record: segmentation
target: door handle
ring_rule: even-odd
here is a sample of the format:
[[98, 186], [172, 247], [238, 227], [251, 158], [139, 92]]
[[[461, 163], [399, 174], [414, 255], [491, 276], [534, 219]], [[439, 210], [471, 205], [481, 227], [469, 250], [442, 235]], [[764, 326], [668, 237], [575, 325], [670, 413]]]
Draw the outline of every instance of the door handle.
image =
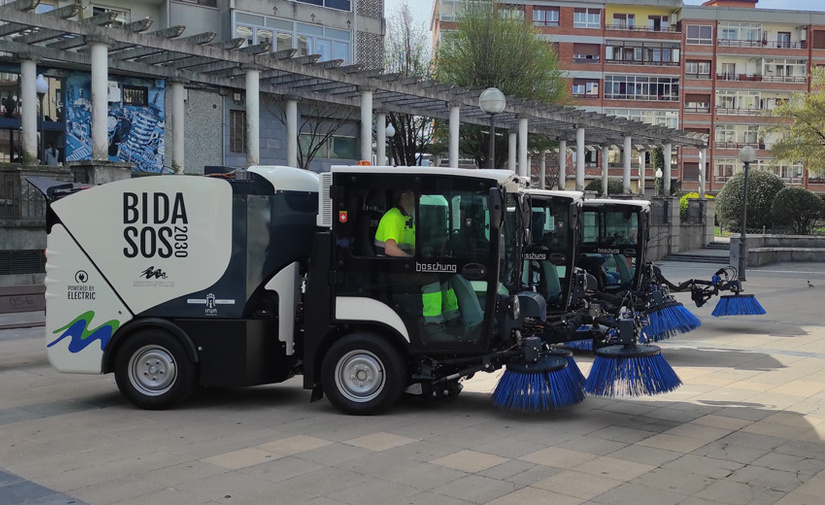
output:
[[487, 269], [483, 264], [477, 263], [468, 263], [463, 266], [461, 270], [461, 275], [465, 277], [466, 279], [471, 281], [476, 280], [485, 280], [487, 273]]

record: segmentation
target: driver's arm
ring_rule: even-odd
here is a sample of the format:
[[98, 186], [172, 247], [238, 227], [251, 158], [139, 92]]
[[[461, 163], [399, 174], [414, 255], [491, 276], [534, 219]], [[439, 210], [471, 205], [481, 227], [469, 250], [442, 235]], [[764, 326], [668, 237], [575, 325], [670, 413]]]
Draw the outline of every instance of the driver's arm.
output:
[[402, 250], [394, 239], [387, 239], [384, 243], [384, 251], [387, 256], [404, 257], [410, 257], [411, 255]]

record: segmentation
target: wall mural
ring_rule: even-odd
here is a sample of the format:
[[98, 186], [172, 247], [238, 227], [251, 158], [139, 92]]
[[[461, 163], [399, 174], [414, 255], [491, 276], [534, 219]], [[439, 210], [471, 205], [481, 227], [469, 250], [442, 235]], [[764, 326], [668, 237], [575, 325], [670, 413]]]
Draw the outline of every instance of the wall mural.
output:
[[[136, 162], [135, 172], [172, 173], [172, 168], [164, 165], [164, 81], [159, 81], [135, 78], [120, 78], [116, 81], [110, 80], [108, 94], [108, 147], [109, 161]], [[91, 160], [91, 75], [78, 73], [70, 76], [65, 80], [66, 100], [66, 161]]]

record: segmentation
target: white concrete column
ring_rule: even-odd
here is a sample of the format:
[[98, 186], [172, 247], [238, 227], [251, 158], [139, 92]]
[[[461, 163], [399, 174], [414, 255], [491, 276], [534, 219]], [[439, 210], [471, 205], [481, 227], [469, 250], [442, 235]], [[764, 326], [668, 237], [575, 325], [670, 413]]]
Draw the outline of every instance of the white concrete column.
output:
[[624, 145], [622, 150], [623, 158], [623, 194], [631, 194], [631, 153], [632, 151], [631, 136], [624, 136]]
[[247, 166], [260, 165], [260, 70], [253, 68], [245, 68], [245, 91], [246, 113], [247, 145]]
[[449, 167], [457, 168], [459, 164], [459, 139], [460, 117], [460, 106], [456, 104], [451, 104], [449, 120], [449, 145], [448, 149], [449, 155]]
[[391, 164], [387, 162], [386, 154], [386, 113], [380, 112], [376, 112], [375, 116], [376, 146], [376, 156], [375, 165], [380, 166]]
[[510, 131], [508, 139], [508, 169], [514, 172], [518, 173], [516, 165], [517, 159], [517, 132]]
[[540, 156], [539, 186], [540, 189], [546, 189], [546, 159], [548, 151], [546, 150], [542, 150]]
[[559, 154], [558, 163], [559, 167], [558, 180], [558, 190], [565, 190], [566, 188], [567, 155], [567, 141], [565, 140], [559, 139]]
[[577, 155], [576, 164], [576, 176], [575, 191], [584, 191], [585, 171], [585, 129], [581, 127], [577, 129], [576, 136], [576, 144], [577, 142], [576, 151]]
[[91, 42], [91, 121], [92, 161], [108, 161], [108, 47], [106, 43], [97, 40]]
[[286, 162], [287, 166], [298, 168], [298, 138], [299, 134], [298, 129], [298, 99], [294, 97], [287, 97], [285, 110], [286, 116]]
[[645, 164], [645, 150], [638, 150], [639, 168], [639, 194], [644, 196], [645, 188], [645, 173], [646, 169]]
[[520, 175], [527, 177], [531, 177], [531, 168], [528, 162], [527, 144], [528, 144], [528, 117], [520, 117], [518, 125], [518, 171]]
[[664, 173], [663, 175], [664, 179], [663, 183], [664, 195], [669, 197], [671, 193], [671, 176], [672, 170], [671, 166], [672, 152], [672, 143], [666, 143], [663, 150], [664, 156]]
[[25, 59], [20, 62], [21, 69], [20, 88], [20, 99], [22, 103], [21, 111], [21, 131], [22, 157], [24, 162], [35, 162], [38, 158], [38, 152], [39, 148], [37, 138], [38, 126], [38, 100], [36, 90], [36, 77], [37, 69], [35, 60]]
[[608, 172], [609, 168], [609, 145], [603, 145], [601, 150], [602, 166], [602, 196], [607, 197], [608, 195], [608, 188], [609, 176]]
[[185, 92], [184, 83], [173, 81], [170, 87], [171, 115], [172, 138], [171, 141], [172, 166], [176, 174], [181, 174], [185, 173], [185, 150], [184, 146], [185, 140], [184, 124], [185, 98]]
[[698, 173], [699, 183], [699, 198], [705, 198], [706, 186], [706, 178], [707, 148], [703, 147], [699, 149], [699, 169]]
[[361, 160], [367, 161], [371, 160], [372, 146], [372, 131], [373, 99], [373, 91], [370, 89], [361, 89], [361, 108], [360, 112], [361, 128]]

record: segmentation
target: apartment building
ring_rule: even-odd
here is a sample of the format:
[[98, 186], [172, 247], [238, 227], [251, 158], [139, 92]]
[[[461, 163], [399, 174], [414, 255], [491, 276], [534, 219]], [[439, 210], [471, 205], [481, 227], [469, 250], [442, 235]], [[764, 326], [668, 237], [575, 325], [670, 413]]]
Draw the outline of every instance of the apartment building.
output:
[[[710, 135], [706, 166], [706, 189], [716, 193], [741, 165], [736, 156], [743, 145], [757, 147], [757, 167], [772, 171], [787, 182], [825, 193], [825, 181], [809, 176], [802, 165], [776, 161], [770, 156], [771, 135], [765, 135], [765, 126], [776, 119], [769, 118], [769, 111], [794, 93], [809, 91], [808, 73], [813, 65], [825, 65], [825, 12], [757, 9], [755, 0], [712, 0], [700, 6], [685, 6], [681, 0], [625, 0], [617, 4], [594, 0], [533, 2], [500, 2], [496, 8], [533, 25], [542, 37], [557, 47], [560, 67], [568, 80], [572, 104], [582, 109]], [[680, 148], [673, 156], [674, 175], [685, 190], [697, 189], [699, 179], [699, 149]], [[436, 0], [433, 15], [434, 41], [442, 31], [454, 30], [465, 3], [460, 0]], [[587, 155], [587, 178], [601, 176], [600, 149], [591, 148]], [[610, 174], [621, 175], [621, 156], [617, 147], [609, 151]], [[642, 155], [650, 167], [649, 152], [644, 146], [634, 146], [633, 161]], [[649, 177], [645, 183], [649, 188], [653, 182]], [[640, 184], [634, 172], [634, 186]]]
[[[80, 2], [82, 19], [108, 13], [114, 16], [118, 25], [148, 19], [153, 22], [149, 31], [165, 37], [192, 37], [209, 31], [217, 35], [205, 43], [217, 44], [235, 39], [244, 39], [243, 46], [271, 43], [273, 52], [295, 49], [295, 56], [320, 55], [319, 61], [342, 59], [344, 65], [359, 63], [368, 68], [383, 68], [384, 0], [101, 0]], [[109, 81], [110, 160], [135, 162], [140, 172], [170, 172], [171, 160], [164, 148], [172, 127], [166, 121], [165, 80], [110, 74]], [[240, 82], [237, 90], [191, 86], [187, 91], [186, 108], [186, 172], [199, 172], [208, 165], [246, 166], [244, 82]], [[56, 144], [61, 153], [61, 162], [91, 159], [89, 123], [90, 73], [69, 63], [39, 61], [38, 70], [50, 85], [43, 104], [45, 140]], [[19, 64], [8, 58], [0, 62], [0, 162], [19, 159], [20, 129]], [[284, 163], [286, 158], [285, 127], [279, 119], [279, 112], [268, 99], [261, 104], [261, 164]], [[354, 122], [339, 130], [317, 157], [313, 168], [319, 170], [332, 163], [357, 159], [358, 124]], [[76, 0], [42, 0], [35, 11], [41, 14], [74, 4]], [[175, 26], [185, 26], [182, 35]]]

